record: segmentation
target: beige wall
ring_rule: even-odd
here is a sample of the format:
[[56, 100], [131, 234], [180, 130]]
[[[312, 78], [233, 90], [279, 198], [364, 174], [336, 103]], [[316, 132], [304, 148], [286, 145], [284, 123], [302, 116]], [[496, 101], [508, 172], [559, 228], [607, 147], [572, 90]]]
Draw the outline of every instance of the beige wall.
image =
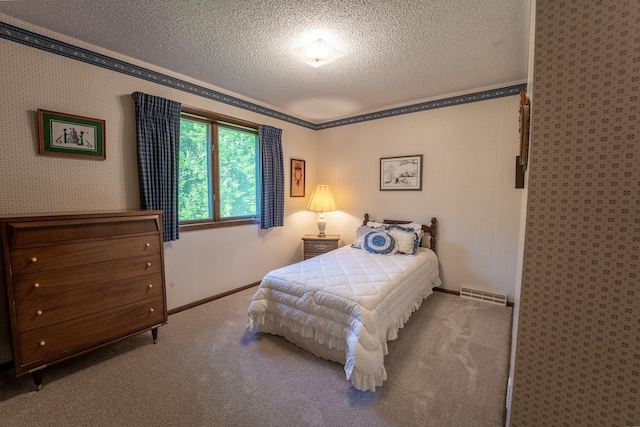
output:
[[[463, 285], [477, 289], [507, 294], [512, 302], [515, 292], [519, 222], [524, 189], [515, 189], [515, 158], [518, 154], [518, 96], [502, 98], [404, 115], [319, 131], [319, 161], [318, 180], [331, 185], [340, 211], [327, 214], [328, 231], [341, 233], [345, 242], [353, 242], [355, 228], [366, 211], [375, 219], [411, 219], [427, 224], [433, 216], [439, 220], [438, 250], [444, 287], [456, 291]], [[423, 154], [423, 191], [379, 191], [379, 158]]]
[[607, 426], [640, 425], [640, 266], [638, 259], [640, 252], [640, 144], [638, 140], [639, 69], [638, 65], [640, 5], [637, 1], [604, 1], [576, 0], [568, 2], [538, 0], [536, 18], [534, 89], [527, 217], [511, 420], [511, 426]]
[[[283, 152], [286, 165], [290, 157], [306, 159], [310, 166], [316, 162], [316, 133], [308, 129], [156, 84], [9, 41], [0, 38], [0, 91], [2, 98], [0, 109], [0, 146], [3, 152], [0, 161], [0, 216], [60, 212], [139, 209], [135, 130], [132, 92], [139, 91], [171, 99], [185, 104], [283, 129]], [[305, 200], [285, 197], [285, 226], [265, 231], [254, 225], [181, 233], [179, 240], [165, 245], [168, 308], [174, 308], [258, 281], [269, 270], [300, 260], [300, 237], [315, 227], [315, 215], [306, 210]], [[101, 161], [39, 155], [36, 112], [38, 108], [98, 118], [106, 120], [105, 131], [106, 161]], [[3, 21], [44, 35], [168, 74], [153, 67], [20, 22], [0, 15]], [[3, 303], [0, 319], [0, 363], [11, 359]], [[315, 167], [311, 166], [307, 172], [309, 182], [313, 183]], [[289, 168], [285, 166], [285, 175], [288, 179]], [[176, 77], [189, 81], [185, 75]]]

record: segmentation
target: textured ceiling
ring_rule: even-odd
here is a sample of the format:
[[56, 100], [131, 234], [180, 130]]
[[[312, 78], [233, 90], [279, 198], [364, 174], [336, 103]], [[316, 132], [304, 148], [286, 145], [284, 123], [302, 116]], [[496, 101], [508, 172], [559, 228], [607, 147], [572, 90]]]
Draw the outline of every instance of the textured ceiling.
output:
[[[287, 114], [317, 123], [432, 98], [525, 81], [527, 72], [529, 29], [529, 0], [164, 0], [19, 0], [0, 2], [0, 12], [21, 20], [182, 74], [256, 101]], [[347, 55], [316, 69], [290, 55], [291, 51], [321, 36]]]

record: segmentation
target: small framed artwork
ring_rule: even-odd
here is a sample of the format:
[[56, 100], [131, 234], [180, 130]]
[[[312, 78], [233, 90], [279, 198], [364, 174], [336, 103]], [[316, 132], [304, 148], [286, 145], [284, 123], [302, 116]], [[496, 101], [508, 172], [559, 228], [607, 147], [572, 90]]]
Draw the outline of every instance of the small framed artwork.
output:
[[422, 190], [422, 165], [423, 155], [415, 155], [411, 156], [380, 158], [380, 190]]
[[38, 109], [39, 154], [48, 155], [76, 157], [99, 160], [106, 160], [105, 143], [105, 120], [79, 116]]
[[291, 158], [291, 178], [290, 193], [290, 197], [305, 197], [305, 160], [295, 159]]
[[520, 92], [519, 122], [520, 150], [519, 162], [523, 172], [526, 171], [528, 162], [529, 142], [530, 112], [530, 103], [526, 96], [526, 92]]

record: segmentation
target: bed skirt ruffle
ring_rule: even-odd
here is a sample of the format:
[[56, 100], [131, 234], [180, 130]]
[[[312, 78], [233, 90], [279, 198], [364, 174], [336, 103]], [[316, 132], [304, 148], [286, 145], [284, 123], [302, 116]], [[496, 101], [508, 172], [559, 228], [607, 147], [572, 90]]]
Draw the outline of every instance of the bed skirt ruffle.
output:
[[[338, 336], [319, 330], [313, 327], [301, 324], [272, 312], [261, 311], [255, 309], [250, 313], [247, 325], [249, 331], [253, 330], [283, 337], [290, 342], [318, 357], [331, 361], [343, 364], [346, 377], [356, 389], [363, 391], [375, 391], [375, 387], [380, 387], [387, 378], [387, 373], [382, 359], [388, 354], [388, 341], [397, 339], [399, 330], [404, 326], [411, 316], [421, 305], [424, 299], [433, 293], [432, 289], [428, 288], [414, 299], [413, 303], [402, 313], [391, 326], [386, 329], [376, 351], [363, 352], [362, 348], [358, 350], [358, 342], [354, 343], [352, 351], [347, 344], [348, 336], [348, 327], [343, 328], [344, 332]], [[358, 366], [354, 363], [358, 354]], [[362, 361], [363, 356], [367, 359], [366, 363]]]

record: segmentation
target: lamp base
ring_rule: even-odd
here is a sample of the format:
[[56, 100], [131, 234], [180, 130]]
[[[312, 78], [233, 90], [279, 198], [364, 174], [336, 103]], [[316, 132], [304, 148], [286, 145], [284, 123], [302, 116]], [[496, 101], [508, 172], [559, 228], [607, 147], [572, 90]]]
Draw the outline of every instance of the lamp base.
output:
[[323, 213], [321, 212], [317, 223], [319, 232], [318, 233], [318, 237], [326, 237], [325, 232], [326, 225], [326, 221]]

